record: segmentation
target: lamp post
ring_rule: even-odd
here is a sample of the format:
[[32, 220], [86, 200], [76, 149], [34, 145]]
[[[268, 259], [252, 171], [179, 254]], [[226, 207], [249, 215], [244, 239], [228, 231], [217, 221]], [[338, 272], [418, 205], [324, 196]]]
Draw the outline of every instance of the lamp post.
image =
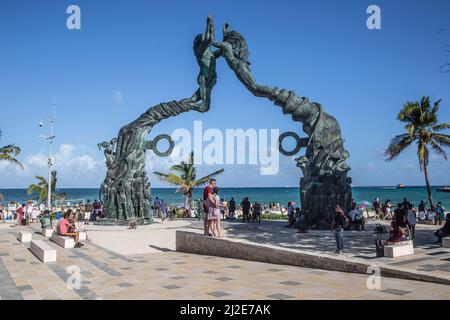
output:
[[[52, 180], [52, 173], [53, 161], [52, 156], [53, 140], [55, 139], [54, 130], [54, 126], [56, 118], [56, 104], [54, 99], [53, 106], [53, 114], [52, 116], [49, 120], [50, 124], [50, 133], [48, 136], [42, 135], [40, 137], [48, 140], [49, 142], [49, 147], [48, 168], [48, 181], [47, 202], [47, 206], [48, 210], [52, 211], [52, 205], [51, 200], [52, 194], [51, 190]], [[43, 126], [42, 122], [38, 125]]]

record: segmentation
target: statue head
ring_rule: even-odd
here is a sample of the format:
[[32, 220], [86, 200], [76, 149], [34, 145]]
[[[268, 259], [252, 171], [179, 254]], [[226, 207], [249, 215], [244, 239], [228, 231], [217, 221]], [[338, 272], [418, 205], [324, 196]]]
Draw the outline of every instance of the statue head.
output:
[[226, 23], [223, 30], [223, 41], [228, 43], [232, 45], [234, 56], [238, 59], [250, 65], [248, 47], [245, 38], [239, 32], [235, 31], [229, 31], [229, 23]]

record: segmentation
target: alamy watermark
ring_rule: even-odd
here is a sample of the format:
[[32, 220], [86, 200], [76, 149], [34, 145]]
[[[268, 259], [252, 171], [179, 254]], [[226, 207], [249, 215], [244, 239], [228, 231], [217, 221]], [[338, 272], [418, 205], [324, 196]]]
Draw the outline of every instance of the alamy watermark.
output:
[[370, 274], [370, 275], [367, 280], [366, 284], [368, 289], [371, 290], [380, 290], [381, 288], [381, 272], [380, 267], [379, 267], [375, 265], [372, 265], [367, 268], [367, 272], [365, 273]]
[[380, 30], [381, 28], [381, 8], [377, 5], [371, 5], [367, 8], [366, 13], [371, 15], [366, 19], [366, 25], [369, 30]]
[[174, 130], [171, 135], [175, 145], [174, 151], [170, 155], [173, 161], [178, 162], [186, 159], [191, 151], [194, 150], [194, 163], [198, 165], [204, 164], [209, 165], [237, 164], [238, 165], [259, 165], [261, 175], [274, 175], [278, 173], [279, 169], [279, 157], [278, 142], [280, 134], [278, 129], [226, 129], [224, 134], [220, 129], [212, 128], [203, 131], [203, 125], [202, 121], [194, 121], [193, 136], [189, 130], [182, 128]]

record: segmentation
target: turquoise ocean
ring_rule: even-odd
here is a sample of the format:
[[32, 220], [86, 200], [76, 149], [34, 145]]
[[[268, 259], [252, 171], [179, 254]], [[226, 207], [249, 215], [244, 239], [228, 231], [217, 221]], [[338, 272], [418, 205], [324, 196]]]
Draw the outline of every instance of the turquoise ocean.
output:
[[[288, 188], [257, 187], [253, 188], [220, 188], [220, 196], [228, 200], [233, 196], [238, 203], [245, 197], [249, 197], [250, 201], [255, 201], [262, 203], [278, 202], [286, 207], [288, 201], [295, 201], [299, 205], [299, 188]], [[427, 201], [427, 195], [425, 187], [408, 187], [400, 189], [393, 187], [352, 187], [353, 197], [357, 202], [368, 201], [372, 203], [375, 197], [379, 197], [382, 202], [390, 199], [393, 205], [402, 201], [405, 197], [416, 206], [420, 200]], [[68, 201], [77, 202], [84, 200], [91, 200], [98, 199], [99, 190], [94, 188], [92, 189], [59, 189], [58, 192], [66, 192]], [[171, 204], [177, 204], [182, 203], [183, 197], [172, 188], [152, 188], [152, 194], [153, 198], [158, 197]], [[0, 193], [3, 194], [5, 204], [10, 201], [14, 201], [23, 202], [32, 198], [27, 195], [26, 189], [0, 189]], [[434, 203], [441, 201], [448, 211], [450, 208], [450, 193], [440, 192], [436, 190], [439, 187], [432, 187]], [[194, 199], [198, 199], [202, 197], [202, 189], [198, 188], [194, 190]]]

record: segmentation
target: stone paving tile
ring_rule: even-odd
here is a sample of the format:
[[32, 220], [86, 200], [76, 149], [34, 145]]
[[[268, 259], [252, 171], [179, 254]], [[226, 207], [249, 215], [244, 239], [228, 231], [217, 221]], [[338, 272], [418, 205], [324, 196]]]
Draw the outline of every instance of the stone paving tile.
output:
[[[12, 288], [23, 299], [183, 299], [215, 299], [223, 297], [227, 299], [333, 299], [337, 297], [344, 299], [450, 299], [448, 286], [396, 279], [382, 278], [382, 290], [368, 290], [366, 284], [367, 276], [362, 275], [269, 264], [241, 260], [199, 256], [175, 252], [162, 252], [118, 257], [110, 252], [88, 242], [82, 249], [69, 249], [57, 248], [58, 259], [57, 263], [37, 264], [30, 268], [27, 264], [37, 260], [25, 246], [13, 246], [12, 243], [18, 241], [0, 231], [0, 241], [9, 239], [7, 244], [2, 246], [2, 252], [9, 255], [0, 257], [1, 261], [8, 272], [10, 281], [2, 280], [3, 274], [0, 269], [0, 297], [3, 292], [2, 288]], [[81, 288], [77, 290], [66, 289], [67, 269], [70, 265], [77, 265], [81, 271]], [[21, 268], [22, 264], [13, 259], [25, 259], [27, 268]], [[116, 272], [104, 272], [104, 267]], [[446, 256], [436, 255], [441, 259]], [[446, 267], [444, 262], [440, 268]]]
[[211, 292], [207, 293], [207, 295], [212, 296], [218, 298], [227, 296], [231, 295], [229, 293], [221, 291], [214, 291], [216, 292]]
[[273, 295], [268, 295], [267, 298], [279, 300], [282, 300], [291, 299], [295, 297], [289, 295], [283, 294], [271, 294]]
[[389, 293], [391, 294], [403, 296], [408, 294], [412, 292], [398, 289], [393, 289], [389, 288], [387, 289], [382, 290], [382, 292]]
[[294, 281], [282, 281], [284, 282], [279, 282], [279, 284], [291, 286], [297, 286], [302, 284], [302, 283]]

